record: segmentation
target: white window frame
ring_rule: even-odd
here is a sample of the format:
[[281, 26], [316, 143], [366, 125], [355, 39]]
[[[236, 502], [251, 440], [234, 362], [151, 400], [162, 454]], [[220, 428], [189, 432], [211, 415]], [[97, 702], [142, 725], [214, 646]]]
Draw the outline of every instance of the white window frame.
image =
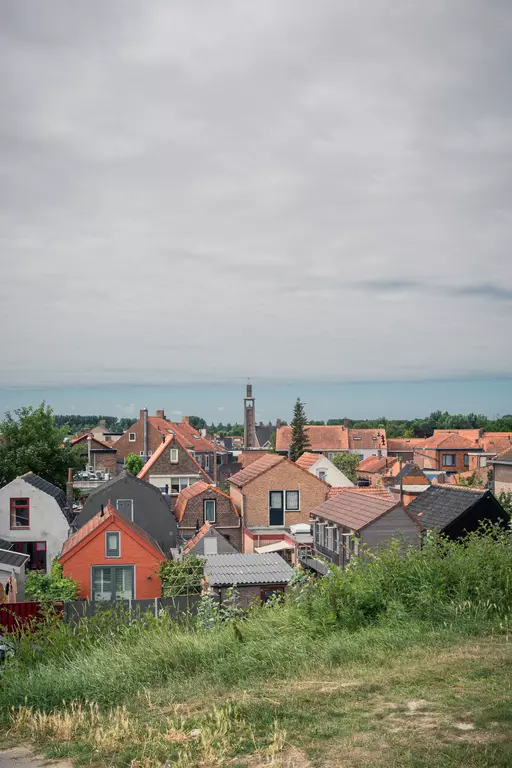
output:
[[140, 452], [140, 457], [144, 457], [144, 452], [142, 449]]
[[151, 457], [153, 453], [152, 450], [148, 450], [148, 457]]
[[129, 442], [135, 442], [136, 440], [136, 433], [134, 432], [129, 432], [128, 434], [128, 438]]
[[333, 526], [329, 525], [325, 528], [326, 535], [325, 538], [325, 548], [331, 551], [334, 551], [333, 544]]
[[133, 523], [133, 514], [134, 506], [133, 499], [129, 499], [128, 498], [124, 499], [117, 499], [116, 502], [116, 509], [120, 510], [119, 509], [119, 502], [123, 502], [130, 501], [131, 503], [131, 514], [129, 520], [130, 518]]
[[208, 471], [210, 468], [210, 455], [208, 454], [204, 454], [204, 469]]
[[334, 526], [333, 531], [333, 550], [335, 553], [339, 553], [339, 530], [337, 526]]
[[177, 448], [171, 448], [170, 451], [170, 462], [171, 464], [175, 464], [179, 463], [179, 452]]
[[[204, 499], [203, 504], [203, 511], [204, 523], [209, 522], [212, 524], [216, 523], [216, 499]], [[206, 512], [207, 506], [209, 504], [213, 504], [213, 520], [208, 519]]]
[[318, 478], [323, 481], [326, 482], [326, 475], [327, 473], [325, 469], [319, 469], [317, 470], [318, 474]]
[[[287, 512], [296, 513], [300, 512], [300, 489], [291, 489], [285, 491], [284, 494], [285, 498], [284, 499], [284, 511]], [[291, 508], [293, 509], [288, 508], [288, 493], [297, 493], [298, 499], [298, 504], [297, 508]]]
[[[105, 532], [105, 558], [110, 560], [111, 559], [121, 559], [121, 540], [120, 531], [109, 530]], [[115, 555], [109, 554], [108, 547], [108, 537], [116, 534], [118, 545], [118, 554]]]

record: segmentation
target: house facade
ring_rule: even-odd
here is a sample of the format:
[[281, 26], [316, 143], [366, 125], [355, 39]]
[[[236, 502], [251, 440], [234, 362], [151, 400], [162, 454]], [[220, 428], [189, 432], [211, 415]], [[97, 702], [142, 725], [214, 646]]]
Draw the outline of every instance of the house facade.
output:
[[180, 532], [185, 540], [193, 537], [197, 530], [207, 523], [210, 527], [215, 529], [238, 551], [242, 551], [242, 524], [241, 517], [231, 497], [221, 491], [216, 487], [201, 480], [182, 490], [178, 496], [174, 510], [174, 514], [179, 525]]
[[302, 523], [309, 524], [310, 511], [326, 499], [329, 487], [326, 483], [283, 456], [276, 454], [269, 454], [238, 473], [229, 478], [230, 495], [242, 519], [244, 531], [243, 552], [252, 552], [255, 547], [281, 540], [291, 525]]
[[78, 582], [80, 586], [79, 597], [95, 601], [146, 599], [160, 597], [162, 588], [158, 573], [160, 564], [167, 559], [156, 542], [144, 531], [111, 506], [107, 506], [104, 510], [90, 520], [64, 543], [59, 562], [63, 567], [64, 575]]
[[428, 470], [444, 471], [447, 475], [460, 473], [468, 470], [470, 462], [470, 452], [480, 452], [481, 448], [467, 437], [453, 432], [435, 434], [418, 444], [414, 447], [414, 463], [422, 469]]
[[91, 433], [85, 433], [71, 441], [72, 445], [81, 449], [81, 454], [85, 466], [89, 464], [89, 457], [93, 471], [98, 471], [106, 473], [110, 476], [117, 474], [117, 451], [112, 442], [109, 444], [98, 439]]
[[389, 471], [394, 464], [399, 462], [396, 458], [387, 456], [383, 457], [375, 456], [371, 456], [362, 460], [356, 469], [356, 473], [359, 480], [367, 480], [370, 485], [375, 486], [382, 481], [382, 476]]
[[422, 526], [386, 489], [359, 488], [343, 489], [312, 511], [313, 523], [314, 551], [323, 558], [336, 565], [343, 568], [350, 562], [351, 557], [360, 554], [365, 550], [375, 551], [384, 546], [394, 539], [398, 539], [406, 544], [420, 546]]
[[501, 492], [512, 492], [512, 448], [510, 448], [497, 456], [490, 462], [493, 470], [493, 485], [494, 493], [497, 494]]
[[171, 496], [171, 508], [174, 509], [176, 501], [181, 491], [200, 480], [210, 484], [211, 479], [204, 469], [199, 465], [194, 455], [182, 444], [177, 435], [167, 435], [138, 474], [138, 478], [146, 481], [157, 487], [161, 492]]
[[128, 519], [133, 522], [153, 538], [164, 553], [169, 553], [171, 549], [177, 546], [179, 537], [176, 521], [171, 511], [169, 501], [155, 486], [130, 474], [125, 469], [121, 474], [104, 483], [89, 495], [75, 523], [75, 527], [81, 528], [110, 504]]
[[68, 538], [72, 513], [67, 505], [64, 492], [34, 473], [29, 472], [15, 479], [0, 489], [0, 537], [8, 542], [12, 551], [28, 555], [26, 566], [27, 570], [35, 570], [50, 571], [53, 558], [59, 555], [64, 542]]
[[325, 455], [306, 452], [294, 463], [330, 485], [334, 487], [349, 487], [355, 485], [346, 476], [343, 472], [336, 467]]

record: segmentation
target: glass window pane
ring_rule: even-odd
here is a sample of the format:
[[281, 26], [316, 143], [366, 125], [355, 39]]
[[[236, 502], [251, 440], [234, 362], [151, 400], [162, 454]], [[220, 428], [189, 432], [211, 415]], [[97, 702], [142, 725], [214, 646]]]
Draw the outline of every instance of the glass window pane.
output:
[[204, 504], [205, 508], [205, 520], [212, 523], [215, 522], [215, 500], [205, 500]]
[[112, 594], [111, 568], [94, 567], [93, 570], [93, 575], [92, 579], [93, 583], [93, 590], [92, 599], [97, 601], [102, 600], [112, 600]]
[[106, 532], [106, 557], [120, 557], [120, 536], [119, 532]]
[[299, 511], [299, 491], [286, 491], [286, 509], [289, 511]]
[[171, 478], [171, 493], [174, 494], [178, 494], [180, 490], [180, 485], [179, 478]]
[[115, 573], [115, 591], [116, 599], [133, 599], [133, 567], [117, 567], [114, 569]]

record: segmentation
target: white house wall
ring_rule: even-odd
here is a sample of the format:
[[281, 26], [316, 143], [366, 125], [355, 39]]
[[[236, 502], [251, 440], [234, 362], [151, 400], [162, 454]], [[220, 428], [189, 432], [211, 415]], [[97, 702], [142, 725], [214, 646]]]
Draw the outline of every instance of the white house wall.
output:
[[[60, 554], [63, 544], [68, 537], [69, 524], [57, 502], [53, 497], [26, 482], [21, 478], [17, 478], [7, 485], [0, 489], [0, 537], [11, 542], [29, 542], [46, 541], [47, 571], [51, 568], [52, 559]], [[10, 498], [30, 498], [30, 529], [10, 529]]]
[[319, 458], [317, 462], [310, 467], [309, 471], [316, 476], [319, 477], [319, 471], [325, 471], [325, 476], [324, 480], [333, 487], [346, 487], [354, 485], [329, 459], [322, 455]]

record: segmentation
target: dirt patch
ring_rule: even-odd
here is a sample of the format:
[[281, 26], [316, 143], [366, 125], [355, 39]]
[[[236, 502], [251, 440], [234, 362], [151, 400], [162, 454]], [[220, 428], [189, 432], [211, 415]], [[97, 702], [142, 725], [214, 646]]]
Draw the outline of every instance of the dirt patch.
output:
[[278, 755], [266, 756], [259, 754], [255, 754], [247, 758], [243, 758], [244, 762], [239, 762], [240, 758], [237, 759], [237, 764], [246, 768], [267, 768], [271, 766], [273, 768], [310, 768], [311, 763], [303, 751], [295, 747], [290, 747]]
[[73, 764], [68, 761], [47, 762], [45, 758], [33, 754], [28, 748], [17, 747], [4, 751], [0, 751], [0, 768], [73, 768]]

